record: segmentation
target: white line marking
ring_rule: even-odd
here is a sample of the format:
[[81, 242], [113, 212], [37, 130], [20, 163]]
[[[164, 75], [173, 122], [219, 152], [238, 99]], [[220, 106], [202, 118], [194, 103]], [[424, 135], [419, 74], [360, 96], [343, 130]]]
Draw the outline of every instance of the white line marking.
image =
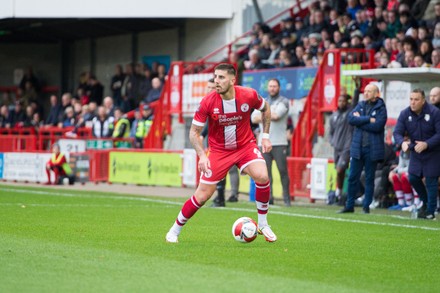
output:
[[[64, 193], [48, 191], [41, 191], [21, 189], [3, 188], [0, 187], [1, 191], [21, 193], [28, 193], [55, 196], [57, 196], [87, 198], [100, 198], [120, 200], [127, 200], [144, 201], [156, 203], [160, 203], [177, 206], [182, 206], [182, 202], [177, 202], [164, 200], [154, 199], [142, 197], [110, 195], [89, 195], [68, 193]], [[371, 221], [351, 219], [335, 217], [323, 216], [306, 214], [292, 213], [280, 211], [275, 211], [271, 210], [270, 213], [285, 216], [307, 218], [332, 221], [365, 224], [371, 225], [386, 226], [413, 229], [417, 229], [435, 231], [440, 231], [440, 228], [404, 224], [390, 223], [386, 223]], [[251, 212], [255, 212], [255, 209], [222, 207], [220, 210]]]

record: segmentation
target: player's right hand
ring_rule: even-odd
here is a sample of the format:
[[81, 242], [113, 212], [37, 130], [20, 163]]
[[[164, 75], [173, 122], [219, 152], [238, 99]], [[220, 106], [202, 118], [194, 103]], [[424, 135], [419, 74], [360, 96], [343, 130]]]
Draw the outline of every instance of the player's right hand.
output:
[[211, 168], [210, 163], [210, 162], [207, 156], [205, 155], [206, 156], [201, 156], [199, 159], [198, 166], [199, 172], [205, 172]]

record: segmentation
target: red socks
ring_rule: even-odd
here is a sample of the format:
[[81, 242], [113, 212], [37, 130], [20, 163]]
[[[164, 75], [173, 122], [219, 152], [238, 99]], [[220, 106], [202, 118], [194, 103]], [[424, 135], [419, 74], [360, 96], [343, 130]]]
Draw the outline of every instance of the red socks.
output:
[[268, 183], [261, 184], [255, 183], [256, 189], [256, 199], [257, 209], [259, 214], [266, 214], [268, 210], [269, 205], [270, 193], [270, 182], [266, 182]]
[[201, 206], [197, 201], [194, 195], [192, 197], [185, 202], [176, 220], [176, 224], [180, 225], [178, 226], [183, 226], [201, 207]]

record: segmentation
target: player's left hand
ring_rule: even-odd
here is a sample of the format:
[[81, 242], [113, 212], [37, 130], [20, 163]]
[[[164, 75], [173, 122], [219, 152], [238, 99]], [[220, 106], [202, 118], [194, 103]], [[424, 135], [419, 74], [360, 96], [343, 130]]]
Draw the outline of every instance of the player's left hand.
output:
[[263, 153], [267, 153], [271, 151], [272, 150], [272, 146], [270, 140], [265, 138], [263, 138], [261, 142], [262, 146], [262, 151]]

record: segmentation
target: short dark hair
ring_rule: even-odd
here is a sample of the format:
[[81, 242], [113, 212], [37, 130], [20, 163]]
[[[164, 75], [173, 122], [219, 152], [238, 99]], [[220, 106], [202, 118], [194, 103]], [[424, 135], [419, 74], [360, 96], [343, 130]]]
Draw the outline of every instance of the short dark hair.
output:
[[422, 98], [425, 98], [425, 94], [423, 90], [419, 88], [415, 88], [417, 89], [414, 89], [410, 92], [414, 93], [418, 93], [422, 95]]
[[271, 80], [270, 78], [268, 82], [273, 81], [275, 81], [278, 85], [280, 88], [280, 81], [276, 78], [271, 78]]
[[215, 70], [223, 70], [227, 71], [227, 73], [231, 75], [236, 76], [236, 71], [235, 67], [231, 64], [227, 63], [219, 63], [215, 68]]
[[351, 99], [351, 96], [348, 94], [342, 94], [339, 96], [343, 97], [348, 103]]

